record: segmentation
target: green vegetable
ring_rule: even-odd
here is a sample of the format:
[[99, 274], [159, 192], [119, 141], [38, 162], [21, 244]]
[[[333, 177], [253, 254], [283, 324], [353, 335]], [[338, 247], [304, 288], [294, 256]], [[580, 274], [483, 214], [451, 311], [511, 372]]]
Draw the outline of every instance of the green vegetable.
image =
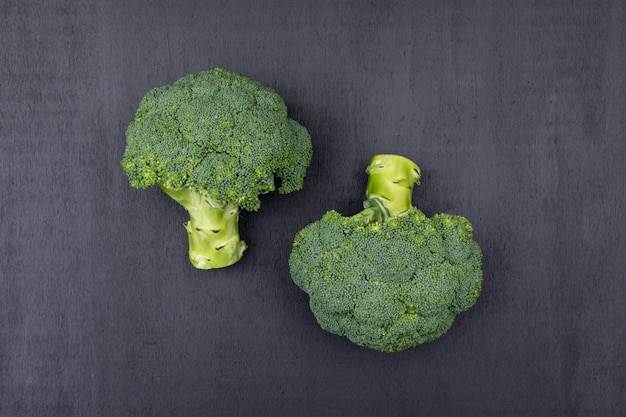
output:
[[133, 187], [144, 189], [157, 185], [189, 212], [190, 220], [184, 224], [189, 236], [189, 257], [195, 268], [204, 269], [225, 267], [239, 261], [247, 245], [239, 237], [238, 224], [240, 208], [253, 211], [260, 207], [259, 195], [275, 190], [275, 178], [280, 180], [279, 193], [288, 193], [300, 189], [311, 158], [312, 148], [310, 137], [306, 129], [288, 117], [285, 104], [274, 91], [245, 76], [225, 69], [214, 69], [184, 76], [173, 84], [153, 89], [144, 96], [126, 132], [127, 144], [121, 163]]
[[482, 254], [479, 246], [472, 238], [472, 227], [465, 217], [446, 214], [437, 214], [430, 218], [412, 205], [411, 196], [414, 183], [418, 183], [421, 175], [419, 167], [407, 158], [395, 155], [376, 155], [371, 160], [367, 170], [369, 177], [363, 211], [347, 218], [332, 210], [319, 220], [307, 226], [296, 235], [289, 263], [293, 281], [309, 295], [311, 310], [322, 328], [334, 334], [345, 336], [354, 343], [384, 352], [400, 351], [438, 338], [448, 330], [457, 314], [473, 306], [481, 290], [482, 276]]

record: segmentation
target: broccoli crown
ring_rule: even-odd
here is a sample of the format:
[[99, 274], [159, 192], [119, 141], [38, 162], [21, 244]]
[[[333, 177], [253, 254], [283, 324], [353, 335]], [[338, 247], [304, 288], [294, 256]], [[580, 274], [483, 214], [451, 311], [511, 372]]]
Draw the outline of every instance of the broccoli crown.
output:
[[345, 217], [332, 210], [319, 220], [307, 226], [296, 235], [292, 252], [289, 260], [292, 279], [310, 298], [310, 307], [321, 327], [329, 332], [347, 337], [354, 343], [384, 352], [400, 351], [438, 338], [448, 330], [457, 314], [473, 306], [481, 290], [482, 274], [481, 268], [482, 254], [479, 246], [472, 238], [472, 227], [465, 217], [445, 214], [439, 214], [429, 218], [412, 205], [404, 214], [381, 223], [368, 221], [362, 216]]
[[126, 132], [127, 142], [122, 164], [133, 187], [148, 188], [157, 184], [166, 189], [175, 190], [186, 188], [201, 190], [225, 204], [233, 204], [248, 210], [256, 210], [260, 207], [259, 195], [275, 190], [275, 177], [280, 179], [279, 193], [287, 193], [300, 189], [311, 157], [312, 149], [310, 137], [306, 129], [288, 117], [285, 104], [275, 92], [246, 76], [221, 68], [184, 76], [173, 84], [153, 89], [144, 96]]

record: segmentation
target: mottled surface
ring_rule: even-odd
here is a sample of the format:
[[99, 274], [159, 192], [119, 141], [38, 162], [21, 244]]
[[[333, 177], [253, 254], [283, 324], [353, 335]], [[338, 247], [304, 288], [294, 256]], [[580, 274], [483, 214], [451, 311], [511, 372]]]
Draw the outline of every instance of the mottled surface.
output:
[[[69, 416], [616, 416], [626, 408], [626, 303], [626, 223], [623, 216], [626, 167], [626, 4], [621, 1], [442, 1], [217, 1], [3, 1], [0, 29], [0, 417]], [[400, 153], [416, 161], [422, 170], [422, 185], [416, 189], [414, 201], [428, 216], [440, 211], [467, 216], [484, 255], [484, 288], [475, 307], [461, 315], [443, 339], [395, 354], [380, 354], [320, 330], [308, 307], [306, 296], [289, 278], [287, 260], [294, 233], [330, 209], [349, 214], [360, 210], [366, 163], [374, 153]], [[219, 66], [242, 72], [275, 89], [285, 100], [291, 116], [310, 130], [315, 152], [303, 192], [264, 195], [260, 212], [245, 213], [239, 231], [250, 247], [240, 264], [218, 271], [195, 271], [186, 259], [185, 211], [159, 190], [132, 190], [119, 163], [125, 144], [124, 132], [145, 92], [185, 74]]]

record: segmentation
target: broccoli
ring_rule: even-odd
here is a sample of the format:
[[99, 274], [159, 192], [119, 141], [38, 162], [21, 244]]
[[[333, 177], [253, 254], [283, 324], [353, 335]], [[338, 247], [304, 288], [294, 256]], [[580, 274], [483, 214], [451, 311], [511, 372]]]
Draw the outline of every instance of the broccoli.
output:
[[320, 219], [308, 225], [296, 234], [289, 262], [292, 279], [309, 296], [310, 308], [321, 327], [329, 332], [346, 337], [356, 344], [384, 352], [396, 352], [436, 339], [448, 330], [456, 315], [474, 305], [480, 293], [482, 281], [482, 253], [480, 247], [472, 238], [472, 227], [465, 217], [446, 214], [437, 214], [429, 218], [412, 204], [412, 191], [414, 183], [419, 183], [421, 169], [409, 159], [396, 155], [376, 155], [371, 160], [366, 172], [369, 176], [363, 210], [355, 215], [346, 218], [332, 209]]
[[312, 147], [308, 130], [288, 117], [285, 104], [275, 92], [246, 76], [221, 68], [209, 70], [184, 76], [171, 85], [156, 88], [148, 92], [141, 100], [134, 119], [126, 130], [127, 143], [121, 163], [133, 187], [143, 189], [156, 185], [188, 211], [191, 220], [183, 224], [188, 233], [190, 262], [199, 270], [225, 267], [238, 262], [247, 246], [240, 238], [238, 228], [240, 208], [255, 212], [260, 206], [259, 195], [274, 191], [278, 179], [280, 193], [288, 193], [300, 189], [312, 155]]

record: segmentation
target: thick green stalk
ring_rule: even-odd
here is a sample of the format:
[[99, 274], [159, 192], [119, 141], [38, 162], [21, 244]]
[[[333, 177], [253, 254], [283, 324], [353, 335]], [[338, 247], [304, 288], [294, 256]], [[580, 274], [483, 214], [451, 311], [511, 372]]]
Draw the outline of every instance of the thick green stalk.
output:
[[222, 203], [211, 197], [205, 191], [186, 188], [178, 190], [171, 190], [161, 185], [162, 190], [184, 207], [190, 215], [190, 220], [183, 224], [188, 233], [189, 243], [189, 258], [194, 267], [201, 269], [210, 269], [226, 267], [239, 261], [247, 246], [240, 238], [238, 230], [239, 210], [238, 206]]
[[389, 218], [401, 215], [407, 211], [412, 205], [412, 192], [414, 184], [418, 184], [421, 177], [421, 170], [414, 162], [402, 156], [389, 154], [381, 154], [372, 157], [366, 171], [369, 176], [364, 204], [364, 210], [356, 216], [365, 216], [371, 222], [382, 222]]

